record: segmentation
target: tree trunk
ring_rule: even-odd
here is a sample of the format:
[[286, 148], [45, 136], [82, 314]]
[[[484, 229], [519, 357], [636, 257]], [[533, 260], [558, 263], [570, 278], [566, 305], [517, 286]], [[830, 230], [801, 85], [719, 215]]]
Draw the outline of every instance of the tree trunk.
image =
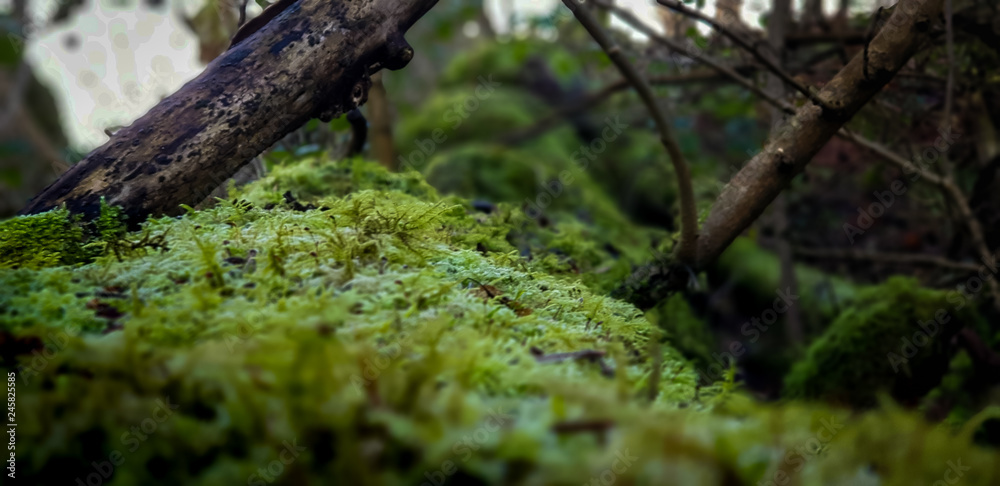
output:
[[39, 213], [64, 204], [71, 211], [92, 218], [98, 214], [102, 196], [109, 204], [122, 206], [133, 228], [148, 216], [179, 214], [181, 204], [195, 205], [267, 147], [314, 117], [328, 121], [365, 102], [371, 74], [383, 68], [402, 69], [414, 54], [402, 35], [435, 4], [437, 0], [363, 0], [352, 2], [334, 2], [322, 0], [300, 0], [207, 66], [204, 72], [128, 127], [122, 129], [32, 200], [21, 214]]

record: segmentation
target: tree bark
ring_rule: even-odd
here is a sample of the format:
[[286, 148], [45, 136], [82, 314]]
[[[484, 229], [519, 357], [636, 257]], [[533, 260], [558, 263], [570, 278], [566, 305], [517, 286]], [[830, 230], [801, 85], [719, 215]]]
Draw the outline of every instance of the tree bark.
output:
[[437, 0], [365, 0], [350, 2], [301, 0], [280, 13], [251, 36], [210, 63], [201, 75], [161, 102], [130, 126], [122, 129], [32, 200], [21, 214], [39, 213], [64, 204], [70, 211], [91, 218], [98, 215], [102, 196], [109, 204], [122, 206], [133, 228], [151, 215], [175, 215], [181, 211], [179, 204], [196, 204], [259, 153], [312, 118], [328, 121], [365, 102], [371, 74], [383, 69], [402, 69], [414, 54], [402, 35], [435, 4]]
[[943, 0], [902, 0], [896, 6], [890, 19], [870, 44], [867, 61], [861, 52], [817, 94], [827, 109], [810, 102], [798, 109], [796, 115], [775, 132], [762, 152], [755, 156], [730, 182], [716, 201], [700, 232], [698, 243], [698, 260], [700, 265], [705, 265], [715, 260], [728, 245], [751, 224], [805, 167], [830, 138], [881, 89], [885, 86], [929, 37], [932, 27], [940, 23]]

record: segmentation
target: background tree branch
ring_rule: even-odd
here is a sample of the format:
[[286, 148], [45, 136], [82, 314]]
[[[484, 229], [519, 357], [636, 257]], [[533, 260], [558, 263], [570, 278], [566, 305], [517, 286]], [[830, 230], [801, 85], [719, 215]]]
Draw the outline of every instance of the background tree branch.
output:
[[832, 111], [810, 103], [801, 107], [793, 117], [774, 133], [766, 147], [737, 173], [719, 196], [702, 228], [699, 239], [698, 262], [703, 265], [712, 262], [743, 230], [747, 228], [805, 167], [826, 142], [892, 78], [927, 39], [933, 26], [941, 21], [942, 0], [901, 0], [886, 25], [869, 45], [868, 77], [864, 74], [863, 55], [857, 55], [817, 94]]

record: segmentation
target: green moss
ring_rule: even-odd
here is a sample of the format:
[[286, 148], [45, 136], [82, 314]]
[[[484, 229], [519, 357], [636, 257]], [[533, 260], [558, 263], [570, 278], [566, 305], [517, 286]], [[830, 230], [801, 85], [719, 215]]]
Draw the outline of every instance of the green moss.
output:
[[[122, 458], [105, 484], [328, 484], [331, 478], [353, 483], [414, 484], [448, 479], [457, 484], [582, 484], [613, 472], [622, 484], [659, 482], [669, 477], [681, 484], [754, 484], [783, 472], [799, 484], [846, 484], [864, 474], [887, 484], [930, 484], [956, 456], [972, 469], [962, 478], [967, 485], [991, 485], [1000, 475], [990, 453], [902, 411], [886, 410], [857, 416], [813, 405], [757, 405], [728, 386], [697, 387], [691, 365], [672, 346], [661, 344], [660, 331], [636, 308], [592, 290], [573, 274], [543, 272], [500, 237], [525, 217], [509, 207], [487, 215], [472, 212], [466, 202], [424, 191], [411, 174], [390, 174], [359, 162], [327, 165], [310, 160], [257, 182], [218, 205], [177, 218], [154, 219], [124, 239], [163, 238], [162, 250], [100, 257], [90, 264], [40, 269], [0, 269], [0, 332], [4, 370], [17, 372], [18, 444], [18, 473], [32, 484], [51, 484], [43, 474], [58, 473], [61, 485], [107, 469], [102, 463]], [[294, 175], [311, 171], [345, 195], [320, 194], [316, 181]], [[809, 449], [822, 427], [833, 427], [831, 439], [817, 455]], [[802, 449], [806, 468], [789, 469], [786, 454]], [[538, 358], [558, 352], [585, 352], [589, 359]], [[289, 190], [302, 199], [283, 200]]]
[[0, 267], [14, 267], [37, 268], [52, 266], [73, 264], [85, 258], [87, 253], [82, 249], [83, 230], [65, 209], [57, 209], [39, 215], [19, 216], [0, 223]]
[[147, 245], [147, 241], [136, 243], [125, 241], [126, 229], [124, 216], [119, 208], [110, 206], [102, 199], [100, 213], [95, 220], [85, 223], [64, 209], [60, 208], [36, 215], [20, 216], [0, 222], [0, 268], [7, 267], [39, 268], [86, 263], [101, 255], [112, 253], [119, 255], [124, 252], [131, 252]]
[[710, 363], [714, 363], [711, 354], [715, 346], [714, 340], [706, 324], [695, 315], [682, 294], [678, 293], [663, 301], [653, 309], [647, 312], [647, 317], [667, 332], [670, 344], [701, 367]]
[[941, 380], [952, 358], [950, 339], [965, 325], [976, 325], [979, 317], [968, 307], [957, 309], [947, 300], [946, 293], [922, 288], [912, 279], [894, 277], [883, 284], [859, 293], [857, 300], [838, 317], [824, 334], [811, 345], [805, 358], [794, 366], [785, 380], [785, 396], [792, 398], [820, 399], [862, 407], [876, 405], [879, 394], [889, 394], [900, 400], [909, 401], [922, 397]]

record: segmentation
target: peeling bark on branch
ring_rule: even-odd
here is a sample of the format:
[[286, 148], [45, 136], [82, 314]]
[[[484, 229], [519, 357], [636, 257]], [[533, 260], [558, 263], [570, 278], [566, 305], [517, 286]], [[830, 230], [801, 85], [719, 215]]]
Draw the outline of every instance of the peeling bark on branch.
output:
[[314, 117], [328, 121], [364, 103], [371, 83], [369, 76], [381, 69], [402, 69], [414, 54], [402, 35], [438, 1], [434, 0], [366, 0], [350, 2], [315, 0], [299, 0], [206, 67], [201, 75], [158, 104], [130, 126], [119, 131], [31, 201], [21, 214], [39, 213], [64, 204], [70, 211], [92, 217], [98, 214], [101, 196], [110, 204], [122, 206], [134, 227], [148, 216], [179, 214], [181, 203], [194, 205], [258, 154]]
[[929, 37], [932, 26], [940, 24], [943, 0], [902, 0], [895, 8], [892, 16], [870, 44], [867, 66], [860, 53], [817, 94], [830, 109], [826, 110], [812, 103], [802, 106], [791, 120], [778, 129], [762, 152], [756, 156], [731, 180], [715, 203], [701, 230], [698, 245], [698, 259], [700, 266], [712, 262], [743, 230], [747, 228], [805, 167], [830, 138], [881, 89], [885, 86]]

